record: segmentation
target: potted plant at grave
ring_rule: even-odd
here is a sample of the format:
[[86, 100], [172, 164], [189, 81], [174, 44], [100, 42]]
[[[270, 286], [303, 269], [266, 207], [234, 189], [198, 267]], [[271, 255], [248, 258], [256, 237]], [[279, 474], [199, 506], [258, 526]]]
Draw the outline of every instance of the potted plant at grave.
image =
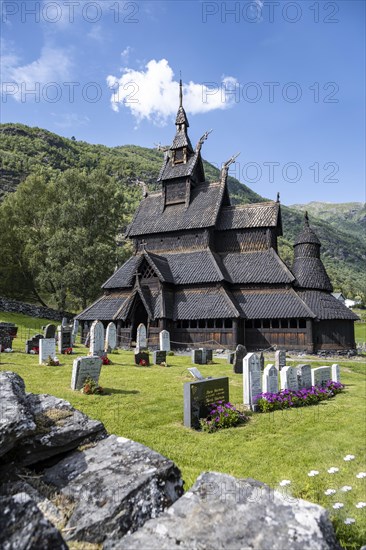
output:
[[112, 362], [108, 357], [108, 355], [107, 357], [106, 355], [101, 357], [102, 361], [102, 365], [111, 365], [112, 363]]
[[52, 358], [51, 356], [48, 356], [48, 359], [46, 365], [49, 366], [59, 366], [60, 364], [58, 359], [57, 358], [57, 357]]
[[230, 402], [226, 403], [220, 400], [210, 405], [210, 412], [208, 417], [200, 420], [200, 424], [202, 431], [206, 431], [212, 433], [222, 429], [234, 427], [247, 422], [249, 418], [245, 414], [234, 407]]
[[103, 394], [104, 392], [103, 388], [97, 384], [93, 378], [89, 377], [87, 377], [84, 381], [83, 388], [82, 386], [81, 392], [88, 395], [95, 394]]
[[68, 347], [70, 348], [66, 348], [63, 352], [63, 354], [67, 355], [71, 355], [73, 352], [73, 351], [72, 347]]

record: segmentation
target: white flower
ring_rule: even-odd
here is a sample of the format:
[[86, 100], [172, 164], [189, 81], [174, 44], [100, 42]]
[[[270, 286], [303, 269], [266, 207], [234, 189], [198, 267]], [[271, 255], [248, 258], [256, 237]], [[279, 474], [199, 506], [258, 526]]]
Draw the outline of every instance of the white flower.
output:
[[355, 506], [360, 509], [366, 507], [366, 502], [359, 501], [361, 502], [358, 502]]
[[6, 353], [11, 353], [14, 351], [10, 348], [7, 348], [3, 351]]
[[309, 477], [313, 477], [319, 474], [319, 471], [313, 470], [311, 470], [308, 474]]
[[343, 492], [347, 492], [352, 490], [352, 487], [350, 486], [343, 486], [340, 490]]
[[354, 459], [355, 457], [354, 455], [348, 454], [348, 456], [347, 454], [345, 458], [344, 456], [344, 461], [350, 461]]
[[281, 486], [286, 486], [292, 483], [291, 482], [290, 480], [285, 480], [287, 479], [283, 480], [278, 484]]
[[344, 520], [344, 524], [346, 524], [346, 525], [355, 523], [355, 519], [351, 518], [347, 518]]
[[30, 350], [29, 354], [30, 353], [31, 354], [35, 354], [35, 351], [34, 350]]
[[361, 472], [357, 474], [356, 477], [356, 478], [361, 479], [366, 477], [366, 472]]
[[341, 503], [338, 502], [334, 504], [333, 507], [335, 509], [339, 509], [344, 507], [344, 505], [345, 504]]
[[324, 491], [324, 493], [327, 497], [328, 496], [332, 495], [336, 493], [336, 490], [332, 489], [326, 489], [328, 490]]
[[339, 468], [335, 467], [332, 467], [328, 469], [328, 473], [331, 474], [335, 473], [339, 471]]

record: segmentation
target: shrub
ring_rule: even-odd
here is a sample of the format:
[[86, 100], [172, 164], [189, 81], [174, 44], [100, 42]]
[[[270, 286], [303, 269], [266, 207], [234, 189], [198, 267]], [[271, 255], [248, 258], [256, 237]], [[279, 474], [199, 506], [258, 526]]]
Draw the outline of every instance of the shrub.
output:
[[89, 377], [87, 377], [84, 382], [83, 388], [81, 390], [82, 393], [90, 395], [91, 394], [103, 394], [104, 392], [103, 388], [97, 384], [93, 378]]
[[206, 431], [211, 433], [221, 429], [233, 427], [246, 422], [249, 418], [237, 409], [230, 403], [224, 403], [223, 401], [219, 401], [210, 405], [210, 412], [208, 417], [200, 420], [202, 431]]

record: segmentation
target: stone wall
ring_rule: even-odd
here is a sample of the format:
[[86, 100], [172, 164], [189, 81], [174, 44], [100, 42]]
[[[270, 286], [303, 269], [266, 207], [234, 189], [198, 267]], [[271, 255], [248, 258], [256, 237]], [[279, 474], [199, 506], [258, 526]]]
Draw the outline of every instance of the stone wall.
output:
[[26, 394], [23, 380], [16, 373], [0, 371], [0, 510], [0, 547], [9, 550], [26, 550], [44, 548], [67, 550], [68, 544], [82, 548], [103, 545], [104, 550], [129, 550], [145, 548], [160, 550], [222, 549], [285, 550], [341, 550], [326, 510], [320, 506], [282, 494], [253, 479], [238, 479], [226, 474], [208, 472], [201, 474], [191, 489], [184, 494], [181, 473], [171, 460], [141, 444], [125, 438], [107, 434], [102, 423], [91, 419], [64, 400], [48, 395]]
[[68, 312], [61, 312], [53, 309], [26, 303], [21, 302], [2, 297], [0, 297], [0, 312], [2, 311], [12, 313], [16, 313], [38, 318], [43, 318], [52, 320], [57, 321], [61, 321], [63, 317], [66, 317], [68, 320], [73, 319], [76, 314]]

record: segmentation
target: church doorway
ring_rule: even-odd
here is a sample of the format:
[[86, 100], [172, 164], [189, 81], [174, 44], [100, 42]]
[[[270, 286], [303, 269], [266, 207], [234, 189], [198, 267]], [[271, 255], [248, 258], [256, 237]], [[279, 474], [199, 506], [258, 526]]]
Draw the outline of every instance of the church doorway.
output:
[[148, 318], [148, 314], [142, 301], [140, 297], [136, 296], [134, 305], [131, 318], [132, 318], [132, 326], [131, 337], [133, 342], [136, 342], [137, 331], [137, 327], [142, 323], [143, 323], [147, 329]]

